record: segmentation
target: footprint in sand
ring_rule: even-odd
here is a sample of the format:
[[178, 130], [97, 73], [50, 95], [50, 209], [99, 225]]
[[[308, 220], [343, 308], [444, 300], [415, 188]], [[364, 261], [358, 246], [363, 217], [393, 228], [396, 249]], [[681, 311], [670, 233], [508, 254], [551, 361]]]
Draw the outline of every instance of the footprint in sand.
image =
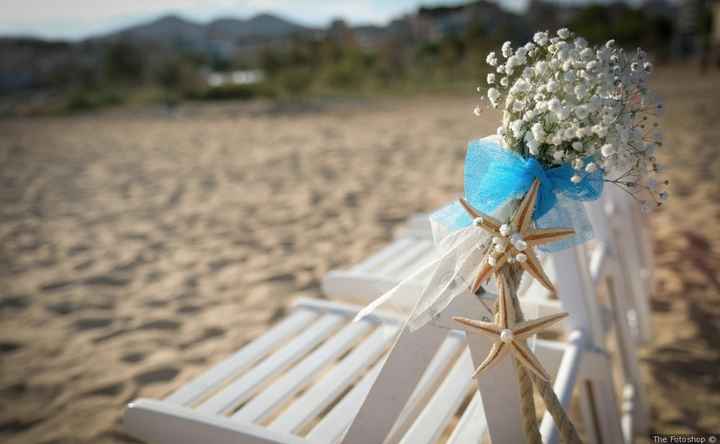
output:
[[120, 286], [124, 286], [130, 283], [130, 279], [126, 277], [114, 275], [107, 274], [105, 275], [100, 275], [91, 277], [84, 280], [83, 282], [85, 285], [106, 286], [111, 286], [115, 287]]
[[137, 363], [142, 362], [145, 358], [146, 357], [145, 353], [139, 352], [130, 352], [125, 354], [120, 358], [123, 362], [130, 363]]
[[7, 341], [4, 341], [0, 342], [0, 354], [9, 354], [19, 350], [23, 348], [23, 345], [19, 343], [15, 342]]
[[11, 311], [21, 311], [27, 308], [31, 305], [31, 301], [29, 296], [25, 295], [8, 295], [0, 297], [0, 312]]
[[225, 335], [225, 329], [218, 327], [206, 327], [200, 336], [191, 340], [185, 342], [180, 345], [181, 349], [185, 349], [201, 343], [209, 339], [220, 337]]
[[116, 383], [110, 383], [83, 393], [82, 395], [83, 397], [90, 396], [95, 396], [114, 397], [118, 395], [124, 390], [125, 384], [121, 382]]
[[157, 369], [146, 371], [139, 374], [135, 376], [134, 380], [140, 385], [147, 385], [167, 382], [173, 380], [179, 372], [179, 370], [173, 367], [168, 366]]
[[171, 320], [154, 320], [156, 321], [151, 321], [144, 324], [137, 328], [140, 330], [176, 330], [181, 327], [181, 323]]
[[77, 255], [91, 250], [91, 246], [84, 244], [78, 244], [71, 247], [67, 250], [67, 255], [71, 257], [75, 256]]
[[197, 305], [185, 305], [178, 307], [176, 311], [179, 314], [194, 314], [202, 310], [202, 307]]
[[71, 313], [77, 310], [78, 306], [71, 302], [59, 302], [57, 303], [53, 303], [49, 304], [45, 307], [49, 312], [60, 315], [66, 315]]
[[50, 292], [58, 291], [67, 288], [75, 283], [72, 281], [65, 281], [61, 280], [59, 281], [54, 281], [44, 285], [40, 287], [41, 291]]
[[82, 331], [103, 328], [110, 326], [113, 322], [113, 318], [86, 318], [82, 319], [79, 319], [74, 322], [74, 326], [77, 330]]

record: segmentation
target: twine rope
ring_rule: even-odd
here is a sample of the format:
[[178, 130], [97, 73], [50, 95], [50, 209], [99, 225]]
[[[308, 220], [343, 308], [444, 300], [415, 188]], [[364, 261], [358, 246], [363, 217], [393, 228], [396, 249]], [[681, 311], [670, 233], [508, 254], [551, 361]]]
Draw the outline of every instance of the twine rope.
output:
[[[530, 372], [514, 360], [520, 391], [523, 428], [526, 438], [529, 444], [543, 444], [538, 425], [533, 393], [533, 383], [529, 376]], [[519, 305], [517, 295], [517, 290], [519, 286], [523, 271], [519, 266], [511, 267], [507, 275], [510, 287], [516, 320], [516, 322], [523, 322], [524, 316]]]
[[[523, 420], [523, 427], [529, 444], [542, 444], [542, 439], [540, 435], [533, 399], [533, 384], [537, 389], [542, 398], [547, 410], [552, 416], [559, 431], [562, 442], [566, 444], [583, 444], [577, 431], [553, 390], [552, 383], [543, 380], [517, 363], [516, 365], [521, 396]], [[507, 274], [510, 285], [512, 299], [517, 322], [523, 322], [524, 318], [517, 293], [523, 272], [522, 267], [512, 266]]]

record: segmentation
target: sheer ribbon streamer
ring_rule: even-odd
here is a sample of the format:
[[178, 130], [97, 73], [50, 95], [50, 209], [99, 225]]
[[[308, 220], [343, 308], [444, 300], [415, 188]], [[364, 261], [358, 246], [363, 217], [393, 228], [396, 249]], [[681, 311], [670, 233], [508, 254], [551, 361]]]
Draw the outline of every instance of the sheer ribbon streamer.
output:
[[[539, 228], [573, 227], [577, 235], [539, 248], [546, 252], [555, 252], [584, 242], [592, 238], [592, 228], [581, 202], [600, 198], [603, 186], [603, 173], [599, 170], [593, 173], [578, 172], [568, 165], [544, 170], [535, 158], [525, 158], [499, 145], [497, 137], [492, 136], [470, 142], [465, 161], [465, 197], [477, 210], [504, 220], [510, 217], [516, 200], [522, 198], [536, 177], [541, 183], [533, 219]], [[430, 217], [437, 253], [409, 277], [365, 307], [355, 318], [360, 319], [383, 305], [387, 308], [406, 313], [411, 309], [407, 323], [411, 331], [422, 327], [445, 309], [456, 296], [467, 292], [481, 264], [484, 248], [489, 239], [485, 232], [474, 227], [470, 218], [459, 203], [455, 202], [433, 213]], [[569, 179], [577, 172], [584, 179], [576, 185]]]

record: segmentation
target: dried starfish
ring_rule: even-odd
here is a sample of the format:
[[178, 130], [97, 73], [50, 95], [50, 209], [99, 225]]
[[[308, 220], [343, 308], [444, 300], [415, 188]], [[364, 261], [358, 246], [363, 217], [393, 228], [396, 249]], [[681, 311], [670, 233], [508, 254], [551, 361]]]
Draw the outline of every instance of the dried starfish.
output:
[[479, 290], [483, 283], [487, 281], [493, 271], [498, 271], [507, 263], [517, 262], [522, 268], [549, 290], [555, 294], [555, 288], [543, 269], [534, 251], [533, 247], [567, 238], [576, 232], [571, 228], [561, 228], [539, 229], [531, 228], [532, 220], [532, 215], [534, 211], [540, 182], [536, 179], [523, 199], [509, 223], [503, 224], [495, 218], [484, 214], [474, 208], [464, 199], [460, 197], [460, 203], [473, 219], [473, 224], [491, 234], [493, 243], [483, 259], [481, 267], [471, 289], [474, 294]]
[[454, 320], [462, 324], [468, 333], [479, 333], [490, 337], [495, 340], [487, 357], [474, 372], [473, 377], [477, 376], [496, 362], [507, 352], [511, 351], [520, 363], [545, 381], [549, 381], [549, 376], [532, 352], [525, 343], [525, 339], [565, 318], [568, 314], [562, 313], [546, 316], [533, 320], [516, 323], [510, 288], [505, 274], [501, 272], [495, 276], [498, 283], [498, 308], [495, 323], [486, 322], [460, 317], [453, 317]]

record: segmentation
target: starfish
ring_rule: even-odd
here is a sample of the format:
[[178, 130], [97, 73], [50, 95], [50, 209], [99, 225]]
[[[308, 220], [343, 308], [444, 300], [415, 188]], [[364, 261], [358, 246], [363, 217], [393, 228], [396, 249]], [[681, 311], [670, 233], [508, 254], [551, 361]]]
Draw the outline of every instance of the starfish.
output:
[[541, 229], [531, 228], [532, 220], [532, 215], [534, 211], [540, 182], [535, 180], [510, 221], [506, 225], [490, 216], [484, 214], [474, 208], [464, 199], [460, 197], [460, 203], [467, 212], [473, 219], [473, 224], [487, 232], [492, 236], [492, 244], [484, 258], [478, 274], [471, 288], [472, 293], [476, 293], [489, 278], [493, 271], [498, 271], [507, 263], [517, 263], [527, 272], [551, 292], [555, 294], [555, 288], [543, 269], [534, 251], [534, 247], [566, 238], [573, 235], [575, 231], [571, 228], [557, 228]]
[[479, 333], [495, 340], [487, 357], [474, 372], [473, 377], [477, 376], [496, 362], [509, 351], [513, 353], [518, 362], [528, 369], [536, 374], [545, 381], [549, 381], [549, 376], [535, 356], [525, 343], [525, 339], [554, 324], [566, 317], [568, 313], [560, 313], [539, 318], [534, 320], [516, 323], [514, 310], [508, 280], [503, 272], [497, 274], [496, 278], [498, 282], [498, 309], [494, 323], [486, 322], [460, 317], [453, 317], [454, 320], [462, 324], [468, 333]]

